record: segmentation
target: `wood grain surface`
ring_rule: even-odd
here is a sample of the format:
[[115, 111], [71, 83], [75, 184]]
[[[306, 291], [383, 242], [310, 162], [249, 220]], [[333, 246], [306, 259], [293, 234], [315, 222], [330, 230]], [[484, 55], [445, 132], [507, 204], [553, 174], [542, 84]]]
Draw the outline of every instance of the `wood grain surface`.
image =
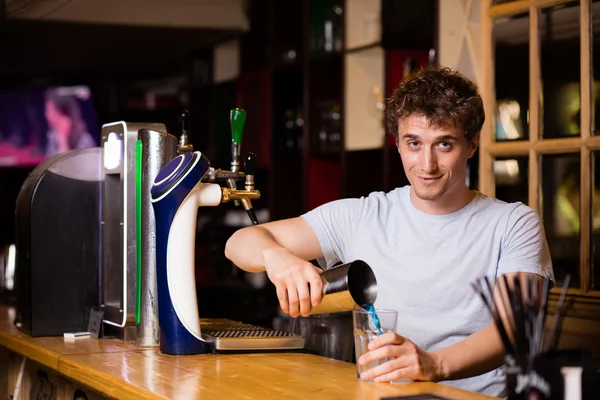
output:
[[118, 399], [265, 399], [345, 399], [376, 400], [387, 397], [431, 393], [451, 399], [470, 400], [482, 400], [491, 398], [480, 394], [459, 390], [446, 385], [424, 382], [394, 384], [361, 382], [357, 378], [354, 364], [309, 354], [287, 353], [213, 354], [189, 356], [171, 356], [160, 353], [158, 349], [148, 350], [114, 339], [80, 339], [69, 342], [60, 337], [48, 338], [32, 338], [16, 329], [12, 323], [14, 312], [10, 307], [0, 306], [0, 345], [55, 370], [67, 379], [90, 388], [107, 397]]
[[66, 340], [62, 337], [44, 337], [34, 338], [23, 332], [17, 329], [13, 322], [15, 317], [15, 308], [0, 304], [0, 345], [1, 345], [32, 360], [56, 370], [58, 367], [58, 358], [63, 355], [119, 352], [137, 349], [135, 345], [116, 339], [104, 339], [100, 340], [86, 339]]

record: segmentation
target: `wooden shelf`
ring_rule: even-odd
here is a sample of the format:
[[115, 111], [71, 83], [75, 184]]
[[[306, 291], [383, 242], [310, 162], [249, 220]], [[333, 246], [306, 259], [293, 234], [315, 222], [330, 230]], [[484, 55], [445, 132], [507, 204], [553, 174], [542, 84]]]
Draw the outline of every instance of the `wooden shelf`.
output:
[[385, 131], [383, 126], [384, 116], [383, 109], [385, 101], [385, 81], [384, 77], [385, 69], [385, 57], [384, 50], [380, 47], [374, 47], [345, 55], [345, 70], [344, 75], [345, 95], [344, 100], [345, 120], [344, 141], [345, 149], [349, 151], [382, 148], [385, 138]]
[[345, 50], [343, 54], [351, 54], [358, 53], [375, 48], [379, 48], [382, 47], [382, 43], [378, 41], [379, 42], [375, 42], [362, 46], [353, 48]]
[[340, 58], [344, 56], [344, 51], [333, 51], [331, 52], [323, 52], [314, 54], [309, 57], [309, 64], [312, 66], [320, 64], [325, 64], [333, 60], [335, 61]]
[[[252, 111], [248, 110], [248, 120], [259, 112], [260, 119], [269, 118], [268, 127], [248, 129], [246, 150], [268, 142], [270, 156], [267, 203], [274, 219], [294, 217], [326, 202], [349, 196], [367, 195], [368, 192], [394, 188], [399, 183], [406, 183], [400, 160], [387, 151], [395, 143], [388, 139], [384, 126], [384, 104], [387, 97], [407, 72], [428, 63], [434, 17], [426, 14], [433, 9], [435, 1], [430, 0], [418, 5], [406, 0], [305, 0], [297, 2], [282, 2], [268, 0], [269, 24], [267, 82], [261, 91], [246, 84], [246, 97]], [[241, 54], [247, 56], [265, 32], [263, 28], [255, 36], [241, 41]], [[236, 82], [256, 71], [246, 70], [242, 57], [241, 70]], [[302, 126], [289, 121], [294, 119], [301, 114]], [[241, 105], [239, 100], [240, 84], [236, 83], [237, 93], [236, 105]], [[270, 100], [265, 104], [263, 92], [268, 92]], [[361, 166], [370, 172], [362, 177]], [[260, 146], [263, 153], [268, 149]]]
[[381, 41], [381, 0], [346, 0], [345, 15], [346, 38], [345, 43], [345, 48], [346, 52], [371, 46]]

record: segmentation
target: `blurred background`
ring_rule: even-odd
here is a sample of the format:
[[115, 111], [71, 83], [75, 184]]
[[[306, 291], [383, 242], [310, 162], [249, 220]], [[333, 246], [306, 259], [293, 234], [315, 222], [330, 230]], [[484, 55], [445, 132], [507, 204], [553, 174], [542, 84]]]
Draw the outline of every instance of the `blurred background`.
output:
[[[99, 146], [101, 125], [117, 121], [165, 123], [170, 133], [180, 136], [178, 119], [183, 109], [189, 110], [189, 138], [195, 149], [206, 154], [215, 168], [229, 168], [231, 155], [230, 109], [238, 106], [248, 111], [241, 153], [255, 152], [258, 162], [256, 184], [263, 197], [253, 203], [260, 222], [295, 217], [330, 200], [367, 195], [370, 191], [387, 191], [408, 183], [391, 136], [385, 129], [385, 100], [404, 77], [422, 66], [438, 64], [455, 69], [474, 81], [486, 100], [490, 127], [483, 127], [489, 142], [481, 159], [493, 168], [479, 174], [479, 151], [470, 162], [467, 184], [506, 201], [521, 201], [541, 212], [559, 286], [570, 273], [572, 292], [579, 297], [571, 325], [597, 347], [600, 318], [600, 176], [597, 172], [599, 142], [583, 139], [581, 121], [589, 120], [591, 139], [599, 135], [597, 119], [600, 67], [600, 0], [24, 0], [0, 0], [0, 264], [14, 252], [14, 205], [22, 183], [35, 166], [52, 154], [79, 147]], [[223, 256], [225, 242], [236, 229], [251, 224], [245, 212], [229, 203], [199, 210], [196, 247], [196, 275], [200, 317], [222, 317], [269, 326], [280, 319], [275, 291], [263, 274], [245, 274]]]
[[[437, 1], [385, 0], [113, 0], [0, 0], [0, 246], [14, 244], [14, 206], [22, 182], [38, 163], [55, 152], [77, 147], [99, 146], [101, 124], [117, 121], [165, 123], [170, 133], [179, 136], [178, 118], [184, 108], [189, 111], [189, 138], [195, 149], [204, 152], [215, 167], [228, 168], [231, 159], [229, 113], [236, 106], [248, 111], [242, 153], [255, 152], [258, 160], [257, 185], [263, 197], [254, 203], [260, 222], [296, 216], [327, 201], [385, 190], [407, 183], [395, 146], [384, 130], [384, 100], [404, 76], [419, 67], [437, 62]], [[246, 275], [223, 256], [225, 241], [235, 230], [250, 223], [244, 210], [231, 204], [199, 211], [196, 256], [198, 294], [201, 317], [223, 317], [270, 326], [279, 311], [274, 289], [263, 274]], [[59, 138], [69, 136], [68, 147]]]

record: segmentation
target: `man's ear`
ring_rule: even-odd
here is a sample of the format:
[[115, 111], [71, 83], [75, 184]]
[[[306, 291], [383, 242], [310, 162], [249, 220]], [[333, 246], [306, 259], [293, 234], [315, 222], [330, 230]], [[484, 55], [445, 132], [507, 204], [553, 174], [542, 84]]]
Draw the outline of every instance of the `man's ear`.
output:
[[477, 132], [477, 133], [471, 142], [470, 145], [468, 156], [469, 159], [472, 158], [476, 151], [479, 143], [480, 137], [480, 132]]

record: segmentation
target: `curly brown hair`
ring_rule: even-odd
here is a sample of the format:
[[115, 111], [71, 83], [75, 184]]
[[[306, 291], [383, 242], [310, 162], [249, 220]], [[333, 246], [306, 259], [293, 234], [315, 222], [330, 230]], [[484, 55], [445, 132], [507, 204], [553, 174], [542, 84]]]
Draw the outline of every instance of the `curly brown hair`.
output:
[[431, 126], [440, 127], [448, 125], [458, 126], [463, 130], [468, 143], [472, 143], [484, 123], [485, 115], [482, 101], [473, 82], [449, 68], [427, 67], [413, 73], [401, 82], [387, 102], [386, 115], [388, 131], [398, 139], [398, 124], [400, 120], [411, 115], [419, 115], [427, 118]]

